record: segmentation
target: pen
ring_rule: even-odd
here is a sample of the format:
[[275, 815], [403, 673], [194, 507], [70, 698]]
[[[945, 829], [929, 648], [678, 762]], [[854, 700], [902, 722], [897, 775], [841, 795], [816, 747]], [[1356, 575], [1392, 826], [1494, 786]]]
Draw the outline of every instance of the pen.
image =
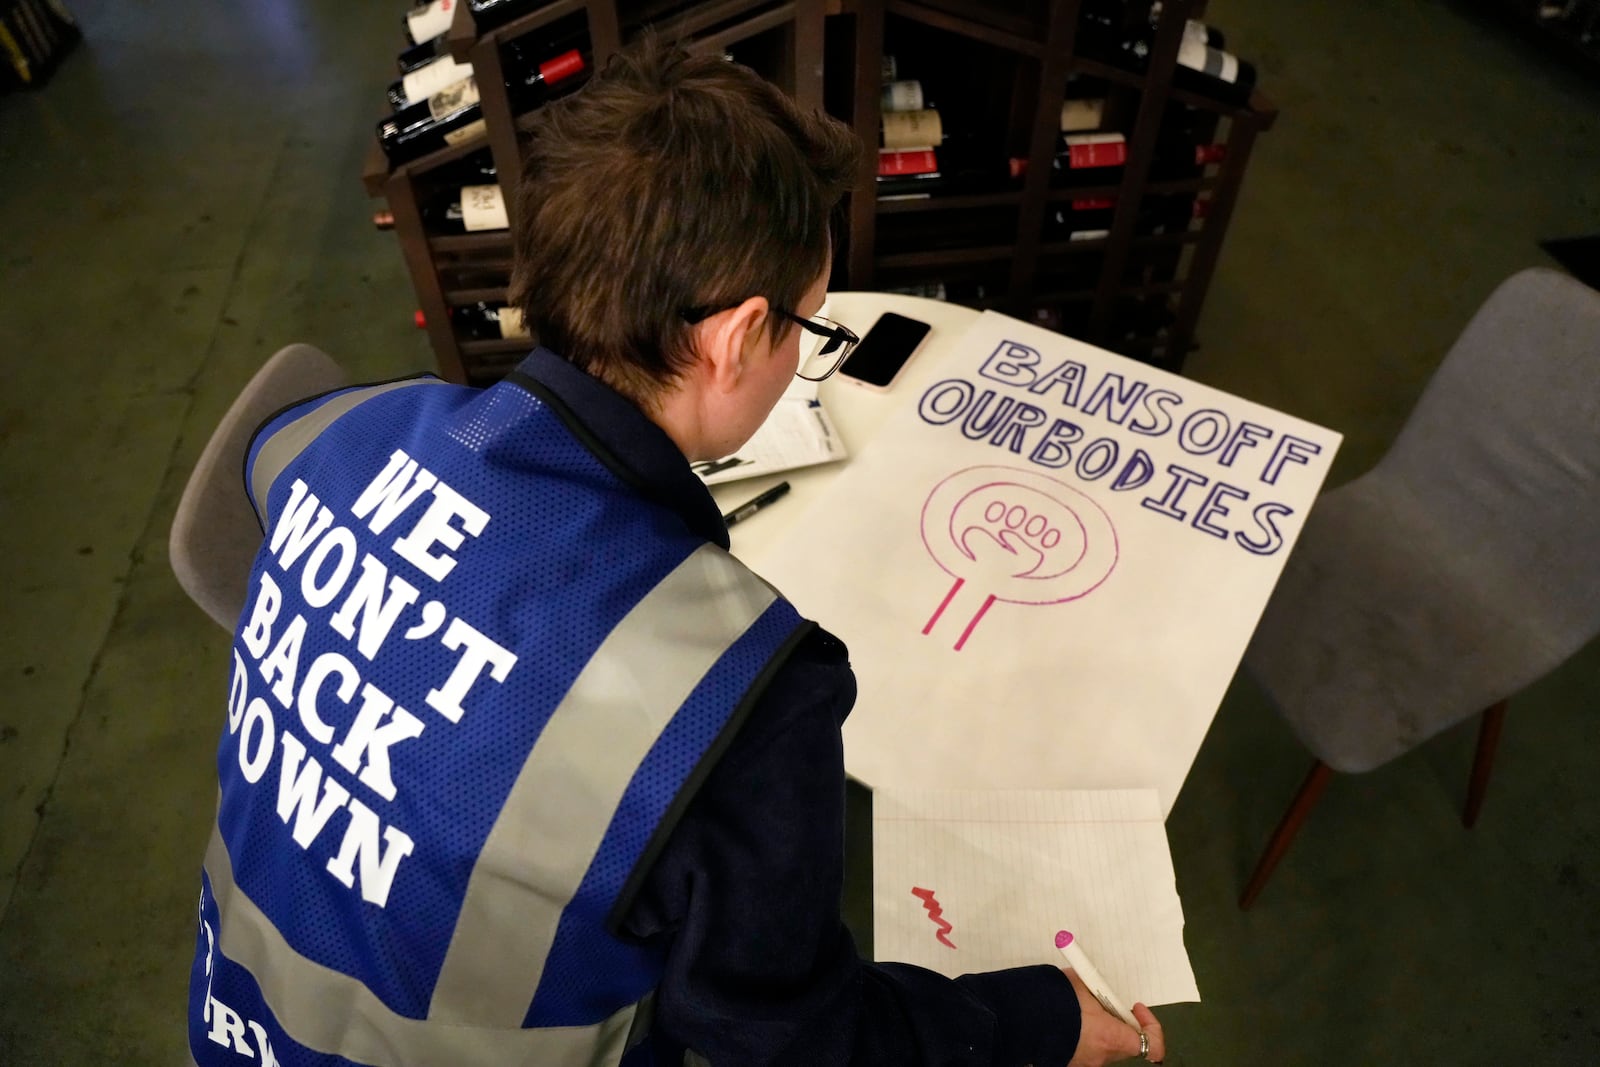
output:
[[1055, 945], [1088, 989], [1108, 1012], [1117, 1016], [1142, 1032], [1142, 1026], [1114, 993], [1084, 953], [1071, 932], [1063, 930], [1056, 934]]
[[723, 516], [726, 526], [731, 526], [748, 518], [776, 501], [789, 491], [791, 483], [784, 481], [753, 498]]

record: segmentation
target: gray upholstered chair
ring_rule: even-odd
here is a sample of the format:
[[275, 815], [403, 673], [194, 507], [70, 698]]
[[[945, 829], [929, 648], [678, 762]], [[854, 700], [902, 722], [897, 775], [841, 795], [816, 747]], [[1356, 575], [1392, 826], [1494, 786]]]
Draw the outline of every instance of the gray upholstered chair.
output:
[[1438, 368], [1393, 446], [1372, 471], [1318, 499], [1243, 660], [1317, 762], [1276, 830], [1238, 903], [1249, 908], [1334, 771], [1354, 773], [1375, 769], [1457, 722], [1484, 713], [1463, 821], [1470, 827], [1478, 816], [1508, 698], [1563, 662], [1600, 630], [1600, 293], [1556, 271], [1530, 268], [1508, 279], [1489, 297]]
[[294, 344], [277, 351], [249, 381], [219, 423], [202, 452], [179, 501], [169, 536], [169, 562], [182, 588], [215, 622], [232, 632], [243, 608], [250, 570], [262, 538], [261, 528], [244, 490], [243, 473], [246, 451], [254, 430], [271, 415], [293, 402], [350, 384], [344, 372], [328, 355], [310, 345]]

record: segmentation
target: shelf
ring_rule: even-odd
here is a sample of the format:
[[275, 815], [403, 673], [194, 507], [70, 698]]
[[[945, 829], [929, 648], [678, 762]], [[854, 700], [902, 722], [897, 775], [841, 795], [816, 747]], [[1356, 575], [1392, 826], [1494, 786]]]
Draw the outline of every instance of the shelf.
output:
[[[1201, 231], [1189, 230], [1174, 234], [1154, 234], [1135, 237], [1130, 244], [1133, 248], [1179, 247], [1200, 242]], [[1039, 249], [1041, 256], [1098, 252], [1104, 252], [1108, 242], [1106, 238], [1070, 241], [1051, 241], [1040, 244]]]
[[452, 56], [459, 62], [468, 62], [471, 48], [481, 40], [489, 39], [499, 44], [513, 39], [561, 18], [589, 8], [591, 0], [555, 0], [535, 10], [480, 34], [471, 14], [469, 4], [461, 4], [451, 28], [449, 42]]
[[1069, 72], [1085, 74], [1127, 87], [1142, 90], [1147, 84], [1144, 76], [1087, 56], [1075, 56], [1070, 61]]
[[[717, 33], [724, 33], [733, 27], [723, 25], [751, 13], [752, 9], [770, 7], [772, 0], [722, 0], [694, 6], [692, 10], [686, 11], [655, 25], [657, 30], [665, 39], [698, 38], [717, 27], [722, 27]], [[635, 34], [643, 30], [648, 14], [642, 19], [630, 22], [625, 28]], [[756, 18], [764, 18], [769, 11], [756, 12]], [[792, 16], [793, 3], [780, 5], [789, 9]]]
[[1013, 207], [1022, 204], [1022, 192], [1009, 192], [986, 194], [968, 194], [945, 196], [930, 196], [925, 199], [887, 200], [878, 199], [877, 204], [877, 214], [904, 214], [993, 207]]
[[888, 269], [915, 267], [935, 267], [990, 262], [1002, 262], [1011, 258], [1015, 251], [1015, 244], [931, 250], [898, 253], [876, 256], [875, 263], [879, 268]]
[[1012, 31], [940, 8], [905, 0], [886, 0], [885, 9], [888, 14], [906, 18], [921, 24], [996, 46], [1035, 59], [1042, 59], [1046, 51], [1043, 41], [1035, 37]]
[[435, 252], [449, 254], [488, 252], [510, 252], [512, 243], [508, 230], [496, 230], [474, 233], [446, 235], [429, 237], [428, 245]]
[[506, 339], [474, 340], [461, 340], [459, 345], [462, 356], [477, 359], [494, 356], [529, 352], [534, 346], [534, 342], [528, 338], [508, 338]]
[[468, 306], [481, 303], [492, 304], [504, 304], [507, 299], [507, 287], [486, 287], [469, 289], [445, 290], [444, 295], [447, 304], [453, 307]]
[[480, 130], [478, 134], [454, 145], [450, 145], [397, 165], [390, 170], [389, 177], [402, 174], [413, 179], [437, 167], [472, 154], [490, 146], [486, 132]]
[[795, 13], [795, 3], [785, 3], [767, 12], [727, 27], [719, 31], [696, 39], [690, 49], [696, 51], [721, 51], [732, 45], [779, 27], [791, 21]]

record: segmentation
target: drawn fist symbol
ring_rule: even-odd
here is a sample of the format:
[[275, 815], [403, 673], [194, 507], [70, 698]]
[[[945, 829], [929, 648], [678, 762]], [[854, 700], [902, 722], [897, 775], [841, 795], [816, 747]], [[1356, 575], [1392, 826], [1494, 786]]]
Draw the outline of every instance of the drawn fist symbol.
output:
[[[984, 506], [981, 522], [968, 525], [959, 536], [960, 546], [967, 555], [982, 565], [1002, 570], [1014, 577], [1030, 577], [1035, 575], [1051, 550], [1061, 544], [1063, 534], [1042, 514], [1030, 511], [1023, 505], [995, 497]], [[997, 557], [998, 552], [1009, 553], [1010, 560]]]

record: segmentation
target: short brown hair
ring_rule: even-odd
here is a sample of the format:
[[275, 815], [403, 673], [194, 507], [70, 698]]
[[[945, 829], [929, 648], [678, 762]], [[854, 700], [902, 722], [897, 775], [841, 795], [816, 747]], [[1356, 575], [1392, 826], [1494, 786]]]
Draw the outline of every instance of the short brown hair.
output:
[[[829, 216], [853, 181], [861, 149], [848, 126], [822, 113], [804, 111], [781, 90], [752, 71], [714, 54], [694, 55], [651, 34], [618, 54], [581, 90], [538, 111], [519, 189], [511, 297], [537, 341], [645, 406], [690, 363], [688, 309], [722, 310], [755, 295], [792, 311], [829, 262]], [[792, 323], [770, 315], [769, 332], [775, 342]]]

